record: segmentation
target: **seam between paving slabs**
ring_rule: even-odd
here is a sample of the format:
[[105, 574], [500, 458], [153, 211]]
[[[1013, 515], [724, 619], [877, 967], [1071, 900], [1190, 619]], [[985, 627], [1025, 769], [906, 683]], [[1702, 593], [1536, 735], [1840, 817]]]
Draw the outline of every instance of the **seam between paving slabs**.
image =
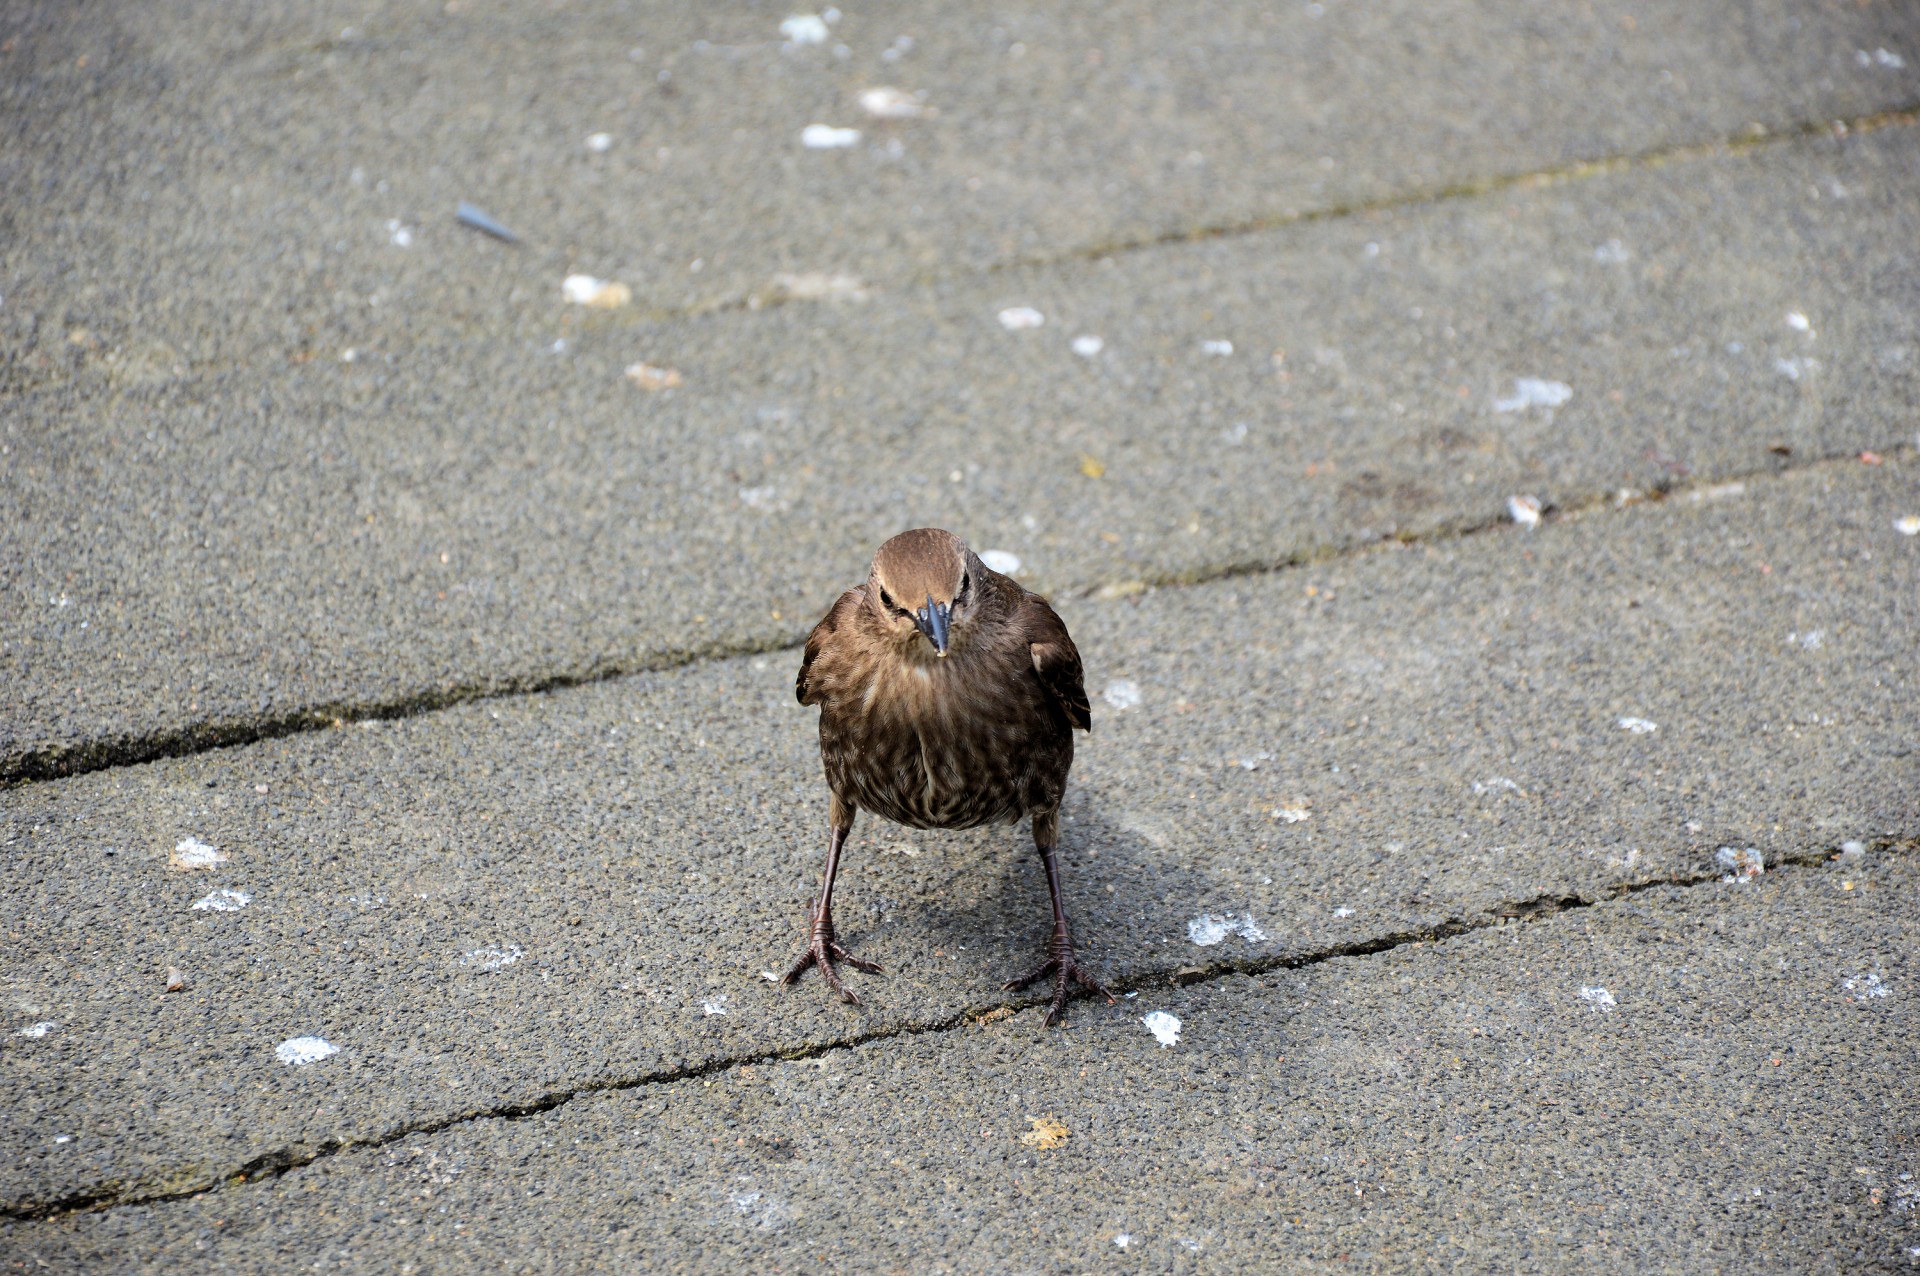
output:
[[[1920, 123], [1920, 102], [1834, 120], [1804, 120], [1770, 130], [1755, 123], [1732, 135], [1661, 146], [1540, 169], [1465, 178], [1433, 186], [1416, 187], [1365, 200], [1348, 201], [1227, 222], [1203, 223], [1049, 253], [1017, 257], [971, 269], [924, 272], [873, 287], [907, 290], [1025, 270], [1121, 257], [1166, 246], [1260, 234], [1295, 226], [1495, 194], [1506, 190], [1533, 189], [1722, 155], [1740, 156], [1829, 134], [1841, 137]], [[711, 298], [688, 305], [636, 308], [602, 320], [607, 328], [636, 327], [741, 311], [757, 311], [790, 304], [820, 304], [755, 288], [744, 295]], [[217, 373], [241, 365], [230, 362], [202, 370]], [[0, 394], [0, 402], [17, 396], [11, 390]], [[12, 777], [0, 775], [0, 784]]]
[[[1920, 102], [1886, 110], [1834, 120], [1805, 120], [1769, 131], [1756, 123], [1731, 136], [1667, 145], [1542, 169], [1466, 178], [1434, 186], [1412, 188], [1371, 199], [1337, 203], [1228, 222], [1204, 223], [1050, 253], [1011, 258], [968, 271], [933, 271], [907, 277], [893, 287], [903, 290], [1087, 261], [1121, 257], [1166, 246], [1255, 235], [1296, 226], [1490, 195], [1510, 190], [1529, 190], [1722, 155], [1740, 156], [1825, 135], [1838, 138], [1920, 123]], [[767, 296], [757, 290], [745, 297], [719, 298], [681, 308], [664, 307], [634, 312], [624, 324], [656, 323], [742, 310], [760, 310], [803, 301], [789, 296]]]
[[[1676, 144], [1543, 169], [1466, 179], [1431, 187], [1417, 188], [1368, 200], [1341, 203], [1232, 222], [1199, 224], [1184, 230], [1162, 232], [1053, 254], [1018, 258], [994, 264], [977, 273], [990, 275], [1080, 261], [1095, 261], [1178, 244], [1260, 234], [1284, 228], [1461, 199], [1477, 198], [1513, 189], [1532, 189], [1722, 155], [1740, 155], [1829, 134], [1839, 137], [1920, 123], [1920, 103], [1870, 114], [1831, 121], [1804, 121], [1770, 132], [1756, 124], [1731, 137]], [[917, 286], [965, 277], [960, 275], [929, 274], [910, 281]], [[738, 308], [744, 302], [728, 302], [717, 308]]]
[[[611, 659], [549, 674], [491, 679], [411, 692], [383, 701], [325, 701], [269, 718], [216, 720], [142, 735], [113, 737], [29, 751], [0, 766], [0, 791], [25, 784], [244, 745], [358, 721], [403, 719], [477, 701], [537, 694], [648, 672], [659, 672], [735, 656], [788, 650], [800, 640], [798, 633], [768, 642], [705, 645], [657, 652], [637, 660]], [[1736, 137], [1669, 146], [1548, 169], [1470, 179], [1366, 201], [1334, 205], [1241, 222], [1209, 224], [1055, 254], [1018, 259], [963, 274], [929, 274], [908, 280], [904, 287], [924, 287], [949, 279], [1115, 257], [1173, 244], [1256, 234], [1298, 225], [1517, 189], [1530, 189], [1723, 154], [1741, 155], [1830, 133], [1843, 136], [1920, 123], [1919, 105], [1829, 122], [1809, 121], [1771, 132], [1747, 130]], [[1197, 584], [1320, 563], [1368, 549], [1369, 545], [1321, 545], [1281, 559], [1248, 560], [1108, 585], [1129, 589]], [[756, 296], [637, 316], [635, 320], [658, 321], [780, 304], [788, 299], [761, 300]], [[1393, 538], [1402, 543], [1438, 542], [1488, 530], [1503, 521], [1497, 519], [1450, 519], [1420, 535]], [[1562, 513], [1583, 512], [1603, 499], [1594, 496]], [[1081, 587], [1069, 591], [1096, 595], [1102, 586]], [[1755, 474], [1720, 479], [1733, 482]]]
[[[101, 1189], [44, 1202], [10, 1202], [0, 1206], [0, 1220], [30, 1222], [119, 1208], [163, 1204], [272, 1179], [344, 1152], [380, 1149], [418, 1134], [434, 1134], [479, 1121], [524, 1119], [553, 1111], [577, 1099], [678, 1083], [759, 1065], [821, 1058], [835, 1051], [956, 1031], [995, 1011], [1031, 1009], [1049, 1000], [1038, 995], [970, 1007], [937, 1019], [908, 1022], [792, 1049], [773, 1049], [593, 1083], [487, 1109], [400, 1125], [363, 1139], [329, 1139], [316, 1144], [275, 1149], [250, 1160], [228, 1174], [184, 1188], [146, 1193]], [[1314, 967], [1342, 960], [1369, 957], [1412, 945], [1441, 942], [1513, 922], [1545, 922], [1563, 914], [1663, 887], [1691, 888], [1728, 880], [1717, 867], [1690, 874], [1673, 874], [1615, 884], [1593, 895], [1545, 893], [1526, 900], [1506, 901], [1474, 914], [1449, 918], [1436, 924], [1312, 950], [1233, 960], [1216, 960], [1201, 967], [1157, 967], [1109, 984], [1122, 993]], [[1765, 867], [1770, 872], [1821, 870], [1838, 857], [1838, 847], [1818, 847], [1777, 857]], [[1920, 836], [1878, 838], [1866, 846], [1874, 855], [1920, 852]], [[1081, 990], [1074, 999], [1091, 1002], [1093, 995]]]
[[[602, 659], [582, 668], [518, 677], [503, 677], [406, 693], [389, 700], [324, 702], [266, 718], [216, 720], [143, 735], [113, 737], [31, 751], [0, 767], [0, 791], [121, 767], [202, 754], [359, 722], [409, 719], [472, 703], [531, 696], [649, 673], [667, 672], [740, 656], [797, 651], [805, 632], [797, 630], [768, 641], [725, 643], [670, 649], [630, 660]], [[1388, 548], [1449, 543], [1510, 525], [1504, 516], [1446, 518], [1425, 531], [1394, 534], [1376, 540], [1321, 544], [1281, 557], [1232, 561], [1181, 572], [1155, 573], [1123, 581], [1065, 587], [1057, 592], [1104, 601], [1158, 588], [1185, 588], [1223, 580], [1261, 576], [1344, 560], [1357, 560]], [[1694, 482], [1661, 483], [1639, 495], [1644, 502], [1858, 462], [1854, 452], [1815, 456], [1798, 465], [1785, 464]], [[1620, 509], [1614, 494], [1598, 491], [1545, 508], [1551, 522]], [[1908, 443], [1884, 445], [1882, 454], [1910, 460], [1920, 449]]]

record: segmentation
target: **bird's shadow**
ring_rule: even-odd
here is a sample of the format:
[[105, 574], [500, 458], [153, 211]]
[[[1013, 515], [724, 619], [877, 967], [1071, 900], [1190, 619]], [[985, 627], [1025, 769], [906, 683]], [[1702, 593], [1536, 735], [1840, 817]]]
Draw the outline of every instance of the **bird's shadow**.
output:
[[[1032, 842], [1029, 822], [963, 832], [916, 832], [868, 820], [866, 843], [877, 851], [845, 916], [889, 949], [919, 948], [976, 955], [982, 968], [1005, 979], [1042, 961], [1052, 919], [1044, 871]], [[1163, 940], [1183, 939], [1188, 904], [1208, 897], [1211, 879], [1185, 866], [1160, 821], [1090, 788], [1073, 786], [1064, 807], [1058, 859], [1064, 899], [1081, 961], [1106, 978], [1119, 978], [1168, 963]]]

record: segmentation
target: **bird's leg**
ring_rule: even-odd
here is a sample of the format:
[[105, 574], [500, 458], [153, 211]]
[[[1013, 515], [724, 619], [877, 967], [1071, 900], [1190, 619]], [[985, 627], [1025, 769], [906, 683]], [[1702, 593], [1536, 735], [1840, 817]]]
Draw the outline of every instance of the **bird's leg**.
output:
[[1076, 964], [1069, 922], [1062, 905], [1060, 882], [1052, 837], [1042, 842], [1041, 835], [1054, 833], [1054, 820], [1036, 817], [1036, 847], [1043, 862], [1052, 903], [1053, 929], [1047, 946], [1048, 958], [1042, 965], [1026, 975], [1007, 981], [1003, 988], [1009, 990], [1023, 988], [1051, 974], [1054, 978], [1055, 993], [1044, 1025], [1051, 1027], [1061, 1018], [1069, 991], [1076, 982], [1102, 995], [1112, 1004], [1114, 999], [1106, 988]]
[[843, 818], [832, 821], [826, 866], [818, 902], [809, 914], [810, 927], [807, 947], [786, 972], [782, 983], [793, 984], [809, 966], [817, 965], [823, 977], [831, 988], [853, 1004], [861, 1004], [858, 996], [844, 986], [833, 965], [835, 958], [864, 971], [881, 972], [880, 965], [855, 956], [837, 943], [831, 913], [831, 898], [841, 850], [852, 824], [852, 811], [843, 811], [836, 799], [833, 814]]

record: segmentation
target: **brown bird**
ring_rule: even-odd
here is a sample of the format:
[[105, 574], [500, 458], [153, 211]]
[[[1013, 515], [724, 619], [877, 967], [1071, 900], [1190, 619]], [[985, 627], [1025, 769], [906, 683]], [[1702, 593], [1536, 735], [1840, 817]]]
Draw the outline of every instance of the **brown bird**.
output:
[[1092, 729], [1079, 654], [1063, 623], [1045, 599], [987, 567], [959, 538], [944, 530], [924, 528], [901, 533], [878, 548], [867, 582], [842, 594], [809, 636], [795, 688], [801, 705], [818, 705], [821, 754], [830, 790], [830, 837], [821, 892], [811, 912], [808, 946], [783, 977], [789, 985], [815, 964], [830, 987], [858, 1005], [833, 967], [836, 959], [868, 972], [881, 969], [837, 944], [830, 903], [842, 848], [860, 809], [913, 828], [967, 829], [1029, 817], [1051, 896], [1053, 927], [1042, 966], [1003, 985], [1018, 989], [1053, 975], [1054, 993], [1046, 1025], [1057, 1023], [1074, 982], [1112, 999], [1106, 989], [1077, 965], [1055, 854], [1062, 796], [1073, 757], [1073, 728]]

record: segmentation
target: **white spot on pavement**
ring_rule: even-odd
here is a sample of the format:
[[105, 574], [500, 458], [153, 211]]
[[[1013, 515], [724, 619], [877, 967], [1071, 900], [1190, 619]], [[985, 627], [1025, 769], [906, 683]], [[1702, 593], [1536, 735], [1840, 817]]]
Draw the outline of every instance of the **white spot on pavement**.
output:
[[1594, 260], [1604, 264], [1623, 264], [1629, 259], [1630, 253], [1620, 239], [1610, 239], [1594, 249]]
[[726, 1006], [728, 995], [722, 994], [702, 1001], [702, 1008], [705, 1014], [709, 1016], [728, 1014]]
[[1617, 723], [1619, 728], [1634, 734], [1647, 734], [1657, 732], [1659, 728], [1657, 724], [1647, 719], [1636, 717], [1620, 717]]
[[1302, 803], [1290, 803], [1278, 806], [1270, 812], [1270, 818], [1290, 824], [1304, 823], [1311, 818], [1311, 811]]
[[1356, 910], [1350, 907], [1344, 906], [1333, 909], [1335, 918], [1349, 918], [1355, 915]]
[[925, 108], [920, 100], [913, 94], [892, 86], [879, 86], [862, 92], [859, 97], [860, 106], [873, 118], [885, 120], [896, 120], [916, 118], [924, 113]]
[[1143, 694], [1137, 684], [1128, 680], [1117, 680], [1109, 683], [1102, 693], [1102, 699], [1115, 710], [1124, 711], [1140, 706]]
[[790, 46], [801, 47], [823, 44], [829, 39], [828, 24], [820, 14], [792, 14], [780, 22], [779, 31]]
[[1787, 325], [1797, 331], [1804, 333], [1811, 333], [1811, 324], [1807, 315], [1797, 311], [1791, 311], [1786, 314], [1785, 319]]
[[1219, 339], [1210, 339], [1201, 341], [1200, 346], [1203, 353], [1217, 357], [1227, 357], [1232, 355], [1234, 351], [1233, 343], [1229, 340]]
[[1852, 1000], [1863, 1003], [1889, 995], [1889, 989], [1877, 972], [1867, 972], [1844, 980], [1842, 986]]
[[1130, 1233], [1121, 1232], [1113, 1237], [1113, 1243], [1124, 1251], [1130, 1246], [1134, 1239]]
[[1708, 503], [1740, 497], [1746, 493], [1747, 489], [1745, 482], [1732, 482], [1710, 485], [1695, 489], [1688, 493], [1688, 500], [1693, 503]]
[[631, 300], [631, 290], [622, 282], [601, 280], [586, 274], [572, 274], [563, 279], [562, 290], [565, 299], [574, 304], [601, 309], [618, 308]]
[[465, 953], [460, 960], [460, 964], [484, 971], [492, 971], [502, 969], [515, 963], [526, 954], [518, 944], [509, 944], [478, 948]]
[[339, 1048], [317, 1036], [302, 1036], [286, 1040], [276, 1047], [275, 1056], [283, 1064], [297, 1067], [306, 1066], [327, 1058], [339, 1052]]
[[215, 847], [190, 836], [178, 842], [168, 857], [169, 868], [178, 871], [191, 871], [213, 867], [228, 862], [230, 857]]
[[1856, 860], [1864, 856], [1867, 850], [1865, 843], [1857, 840], [1849, 840], [1843, 842], [1840, 847], [1840, 852], [1842, 856], [1848, 859]]
[[858, 144], [862, 136], [861, 130], [848, 127], [837, 127], [821, 123], [813, 123], [802, 129], [801, 144], [808, 149], [847, 149]]
[[643, 390], [652, 393], [680, 387], [684, 382], [683, 374], [675, 367], [654, 365], [641, 360], [626, 366], [623, 374], [630, 383]]
[[1515, 395], [1510, 398], [1496, 400], [1493, 406], [1496, 412], [1515, 412], [1534, 407], [1556, 408], [1568, 402], [1572, 395], [1572, 388], [1564, 382], [1533, 378], [1518, 378], [1515, 382]]
[[1508, 498], [1506, 507], [1509, 518], [1517, 525], [1530, 529], [1538, 526], [1542, 518], [1542, 506], [1539, 499], [1531, 495], [1513, 495]]
[[192, 910], [222, 912], [237, 911], [248, 906], [252, 900], [250, 894], [244, 891], [222, 888], [215, 891], [197, 901], [191, 906]]
[[749, 306], [769, 300], [838, 301], [865, 301], [870, 295], [865, 281], [858, 276], [846, 273], [815, 272], [780, 272], [773, 274], [767, 294], [749, 299]]
[[1264, 941], [1267, 937], [1250, 916], [1227, 913], [1217, 916], [1206, 912], [1186, 923], [1189, 940], [1197, 946], [1213, 946], [1219, 944], [1230, 934], [1237, 934], [1250, 943]]
[[1895, 518], [1894, 523], [1895, 530], [1903, 535], [1910, 536], [1920, 535], [1920, 516], [1912, 515], [1908, 515]]
[[1738, 848], [1730, 846], [1722, 846], [1716, 850], [1715, 857], [1716, 863], [1729, 872], [1722, 880], [1729, 882], [1754, 878], [1765, 874], [1765, 863], [1763, 853], [1757, 848], [1752, 847]]
[[1170, 1047], [1177, 1044], [1182, 1028], [1181, 1021], [1173, 1015], [1164, 1011], [1156, 1010], [1143, 1017], [1141, 1022], [1155, 1037], [1163, 1047]]
[[1808, 358], [1793, 357], [1795, 358], [1777, 358], [1774, 364], [1775, 370], [1789, 379], [1797, 382], [1805, 375], [1818, 367], [1818, 361]]
[[1008, 551], [990, 549], [981, 552], [980, 557], [983, 563], [990, 569], [1004, 575], [1015, 575], [1021, 570], [1022, 562], [1018, 556]]
[[1507, 791], [1523, 793], [1519, 785], [1511, 779], [1503, 776], [1496, 776], [1484, 781], [1475, 781], [1472, 785], [1473, 792], [1477, 795]]
[[743, 1190], [729, 1193], [728, 1201], [739, 1214], [749, 1219], [758, 1227], [769, 1230], [780, 1228], [792, 1219], [792, 1213], [786, 1204], [757, 1190]]
[[40, 1021], [18, 1030], [16, 1035], [24, 1038], [35, 1039], [43, 1038], [61, 1026], [57, 1021]]
[[1903, 57], [1881, 46], [1870, 53], [1865, 50], [1856, 50], [1856, 62], [1863, 67], [1878, 65], [1884, 68], [1896, 70], [1904, 68], [1906, 64]]
[[1617, 1001], [1614, 995], [1605, 987], [1583, 986], [1578, 989], [1578, 997], [1599, 1009], [1609, 1009], [1617, 1006]]
[[1074, 338], [1071, 343], [1071, 350], [1077, 355], [1084, 358], [1092, 358], [1100, 354], [1104, 347], [1104, 340], [1100, 336], [1091, 334], [1084, 334]]
[[779, 977], [775, 972], [768, 970], [764, 970], [760, 972], [760, 977], [770, 982], [779, 982]]
[[743, 504], [753, 509], [766, 511], [780, 509], [778, 488], [771, 486], [761, 486], [740, 489], [739, 496]]
[[589, 150], [598, 153], [603, 153], [609, 150], [612, 144], [612, 136], [605, 132], [596, 132], [587, 136], [584, 143]]
[[1003, 309], [998, 312], [998, 321], [1007, 331], [1016, 331], [1034, 329], [1044, 325], [1045, 316], [1037, 310], [1026, 306], [1017, 306]]
[[397, 219], [389, 219], [386, 224], [391, 244], [397, 247], [404, 248], [410, 247], [413, 241], [412, 231]]
[[1798, 646], [1805, 650], [1818, 650], [1824, 643], [1825, 635], [1822, 629], [1814, 629], [1804, 632], [1790, 632], [1786, 640], [1789, 646]]

